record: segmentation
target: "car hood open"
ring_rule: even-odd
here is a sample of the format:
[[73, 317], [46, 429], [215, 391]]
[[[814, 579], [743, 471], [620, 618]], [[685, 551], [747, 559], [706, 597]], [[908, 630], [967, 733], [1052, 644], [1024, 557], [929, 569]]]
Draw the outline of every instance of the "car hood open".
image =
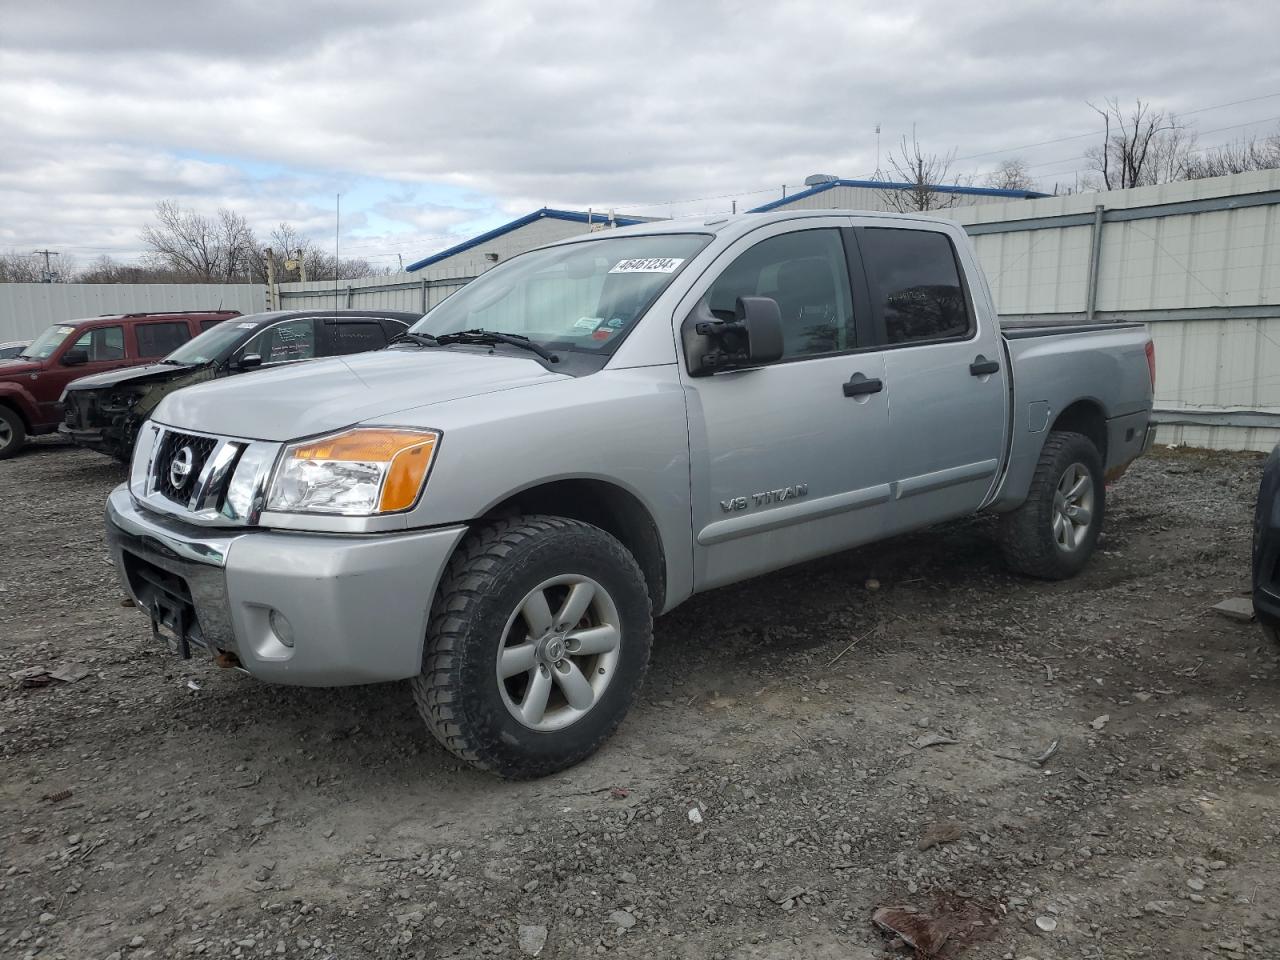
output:
[[67, 388], [69, 391], [111, 388], [127, 385], [137, 385], [174, 379], [189, 372], [193, 367], [159, 363], [113, 370], [80, 378], [70, 383]]
[[441, 402], [568, 378], [548, 371], [532, 358], [440, 348], [391, 349], [346, 357], [303, 362], [268, 371], [260, 371], [189, 387], [169, 395], [153, 415], [157, 422], [182, 429], [249, 439], [284, 441], [325, 433], [369, 419]]

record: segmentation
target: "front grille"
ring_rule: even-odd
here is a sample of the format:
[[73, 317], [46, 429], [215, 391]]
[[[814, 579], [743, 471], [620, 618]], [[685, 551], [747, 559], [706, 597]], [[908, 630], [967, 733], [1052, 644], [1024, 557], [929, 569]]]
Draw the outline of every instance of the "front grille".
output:
[[[153, 488], [172, 502], [185, 506], [189, 504], [197, 486], [197, 482], [206, 463], [218, 444], [214, 438], [166, 430], [161, 439], [154, 460]], [[175, 484], [173, 466], [174, 460], [190, 449], [190, 467], [180, 483]]]

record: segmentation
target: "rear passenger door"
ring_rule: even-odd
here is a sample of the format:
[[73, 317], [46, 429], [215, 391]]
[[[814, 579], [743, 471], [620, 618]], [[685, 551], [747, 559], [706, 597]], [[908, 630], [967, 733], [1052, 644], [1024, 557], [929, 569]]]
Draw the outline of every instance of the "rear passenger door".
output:
[[1003, 350], [991, 316], [978, 316], [956, 246], [943, 228], [929, 229], [927, 225], [869, 220], [855, 230], [864, 266], [878, 341], [882, 342], [889, 413], [889, 453], [894, 476], [894, 530], [904, 530], [969, 513], [981, 506], [995, 482], [1004, 450], [1009, 403]]
[[384, 348], [388, 341], [381, 323], [375, 318], [329, 317], [321, 320], [322, 336], [321, 347], [323, 356], [337, 356], [354, 354]]

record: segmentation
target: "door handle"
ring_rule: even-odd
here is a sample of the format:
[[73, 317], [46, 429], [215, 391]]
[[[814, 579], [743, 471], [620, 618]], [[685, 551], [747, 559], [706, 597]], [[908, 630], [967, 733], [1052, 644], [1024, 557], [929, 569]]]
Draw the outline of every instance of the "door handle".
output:
[[843, 393], [845, 397], [857, 397], [880, 392], [883, 388], [883, 380], [876, 378], [867, 378], [860, 372], [854, 374], [849, 381], [843, 384]]
[[998, 372], [1000, 368], [999, 362], [992, 360], [988, 360], [980, 353], [969, 366], [969, 371], [972, 376], [981, 376], [994, 374]]

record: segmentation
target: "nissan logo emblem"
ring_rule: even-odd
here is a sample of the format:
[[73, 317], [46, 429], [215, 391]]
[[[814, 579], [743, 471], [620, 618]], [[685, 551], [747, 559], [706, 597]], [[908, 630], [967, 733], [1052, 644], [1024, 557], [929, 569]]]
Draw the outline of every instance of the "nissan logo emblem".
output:
[[169, 469], [169, 478], [172, 485], [175, 489], [181, 489], [189, 478], [192, 472], [194, 457], [193, 452], [190, 446], [184, 446], [174, 454]]

